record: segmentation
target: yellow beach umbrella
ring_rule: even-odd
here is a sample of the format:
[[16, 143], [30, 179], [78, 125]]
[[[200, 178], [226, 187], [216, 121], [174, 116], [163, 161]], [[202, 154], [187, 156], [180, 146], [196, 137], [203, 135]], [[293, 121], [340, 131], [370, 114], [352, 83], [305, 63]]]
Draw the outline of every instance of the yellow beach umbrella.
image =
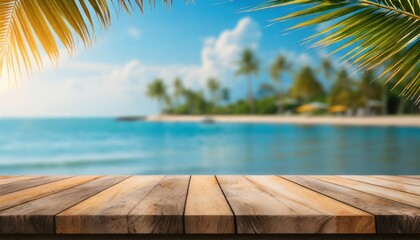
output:
[[339, 113], [347, 111], [348, 107], [344, 105], [335, 105], [333, 107], [332, 105], [329, 109], [329, 112], [335, 113]]
[[301, 106], [296, 109], [297, 112], [302, 113], [309, 112], [313, 112], [317, 110], [327, 109], [327, 105], [325, 103], [319, 102], [312, 102]]
[[310, 104], [307, 104], [300, 106], [295, 110], [299, 113], [312, 112], [318, 109], [316, 106]]

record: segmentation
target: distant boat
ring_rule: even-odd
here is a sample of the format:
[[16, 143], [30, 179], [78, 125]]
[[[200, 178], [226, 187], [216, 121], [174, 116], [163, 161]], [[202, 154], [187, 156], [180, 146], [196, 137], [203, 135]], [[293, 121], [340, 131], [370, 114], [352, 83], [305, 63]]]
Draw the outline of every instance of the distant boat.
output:
[[203, 123], [207, 124], [211, 124], [215, 123], [215, 120], [210, 116], [206, 116], [200, 121]]

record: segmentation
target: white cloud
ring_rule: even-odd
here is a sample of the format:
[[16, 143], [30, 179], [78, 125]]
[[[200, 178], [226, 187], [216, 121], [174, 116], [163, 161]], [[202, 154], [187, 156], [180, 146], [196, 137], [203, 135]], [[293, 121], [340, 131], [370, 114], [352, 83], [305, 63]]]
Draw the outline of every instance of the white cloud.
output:
[[130, 36], [135, 39], [140, 39], [141, 35], [141, 31], [136, 27], [132, 27], [134, 26], [130, 27], [129, 27], [127, 31], [129, 35]]
[[[246, 47], [257, 48], [261, 34], [259, 27], [251, 18], [246, 17], [240, 20], [234, 28], [224, 30], [216, 37], [209, 37], [204, 41], [201, 53], [201, 62], [195, 65], [172, 64], [168, 65], [150, 65], [136, 59], [120, 64], [66, 60], [61, 62], [58, 70], [50, 69], [46, 70], [42, 73], [36, 73], [30, 80], [25, 80], [17, 86], [0, 92], [0, 116], [77, 116], [81, 115], [96, 116], [104, 116], [127, 114], [152, 114], [157, 112], [156, 104], [145, 96], [147, 83], [157, 77], [164, 79], [167, 84], [171, 84], [174, 78], [178, 76], [184, 80], [184, 84], [193, 88], [202, 86], [208, 77], [217, 77], [230, 87], [236, 84], [233, 75], [235, 64], [241, 51]], [[140, 32], [128, 31], [131, 36], [140, 36]]]
[[258, 25], [249, 17], [245, 17], [239, 21], [234, 29], [228, 29], [222, 32], [217, 38], [213, 37], [210, 37], [205, 40], [201, 55], [203, 72], [210, 74], [222, 75], [228, 70], [234, 69], [240, 53], [245, 47], [256, 49], [258, 46], [259, 40], [261, 36], [261, 32]]

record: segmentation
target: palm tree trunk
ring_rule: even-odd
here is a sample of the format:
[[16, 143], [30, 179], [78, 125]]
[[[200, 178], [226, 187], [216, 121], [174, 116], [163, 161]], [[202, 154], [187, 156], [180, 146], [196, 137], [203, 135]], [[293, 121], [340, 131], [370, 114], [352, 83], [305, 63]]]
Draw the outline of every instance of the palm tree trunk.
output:
[[251, 75], [248, 75], [248, 102], [250, 110], [250, 111], [253, 115], [255, 112], [254, 103], [252, 87], [252, 79]]
[[174, 104], [174, 108], [176, 108], [180, 105], [180, 101], [179, 97], [175, 97]]
[[282, 99], [281, 83], [281, 79], [278, 79], [279, 84], [278, 88], [277, 99], [277, 112], [278, 114], [282, 114], [283, 112], [283, 102], [281, 101]]
[[163, 107], [162, 100], [159, 99], [158, 102], [158, 104], [160, 115], [163, 115]]
[[214, 114], [215, 112], [217, 101], [216, 92], [212, 92], [212, 104], [211, 113]]

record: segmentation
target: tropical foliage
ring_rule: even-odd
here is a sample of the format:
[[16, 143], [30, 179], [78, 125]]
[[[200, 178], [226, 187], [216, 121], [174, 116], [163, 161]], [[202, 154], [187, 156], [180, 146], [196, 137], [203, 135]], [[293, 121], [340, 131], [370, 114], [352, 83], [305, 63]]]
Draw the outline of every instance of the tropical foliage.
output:
[[[298, 5], [303, 8], [286, 16], [279, 17], [274, 21], [280, 21], [302, 17], [303, 21], [292, 28], [298, 28], [322, 24], [323, 29], [307, 39], [313, 41], [315, 46], [325, 47], [331, 45], [336, 48], [332, 53], [344, 50], [342, 60], [352, 62], [356, 69], [373, 70], [379, 66], [386, 66], [377, 77], [392, 85], [392, 89], [396, 90], [420, 103], [420, 0], [268, 0], [256, 9]], [[95, 39], [95, 30], [109, 27], [114, 17], [122, 12], [131, 13], [137, 9], [143, 13], [145, 0], [70, 0], [62, 1], [40, 0], [27, 1], [13, 0], [0, 0], [0, 75], [5, 68], [9, 75], [14, 75], [16, 79], [24, 72], [30, 73], [34, 67], [42, 67], [44, 54], [55, 64], [60, 58], [59, 46], [63, 46], [70, 55], [76, 50], [79, 40], [85, 47], [89, 47]], [[254, 112], [254, 99], [252, 91], [252, 77], [257, 75], [260, 64], [251, 49], [245, 49], [239, 63], [237, 74], [247, 76], [249, 109]], [[281, 58], [273, 64], [272, 73], [273, 79], [279, 79], [284, 70]], [[322, 67], [327, 77], [332, 74], [330, 62], [324, 61]], [[190, 93], [189, 98], [197, 98], [200, 94]], [[149, 5], [155, 6], [156, 0], [148, 0]], [[171, 4], [173, 1], [163, 0], [163, 4]], [[309, 69], [303, 69], [301, 73], [309, 74]], [[183, 95], [189, 93], [182, 89]], [[382, 90], [390, 89], [385, 86]], [[182, 91], [178, 91], [178, 97]]]
[[146, 91], [147, 96], [151, 97], [152, 98], [156, 98], [158, 101], [160, 108], [163, 109], [163, 103], [165, 103], [167, 107], [168, 106], [170, 105], [170, 98], [168, 97], [166, 85], [164, 83], [162, 79], [158, 78], [157, 78], [148, 85], [147, 92]]
[[[282, 95], [283, 95], [281, 78], [283, 73], [287, 71], [291, 68], [290, 64], [286, 61], [286, 57], [281, 54], [276, 57], [276, 58], [270, 67], [270, 74], [272, 79], [276, 84], [278, 86], [277, 93], [278, 101], [282, 101], [283, 100]], [[283, 109], [282, 110], [282, 105], [278, 105], [278, 113], [282, 113]]]
[[292, 29], [321, 24], [325, 27], [316, 34], [310, 37], [308, 41], [314, 41], [314, 45], [322, 47], [333, 45], [336, 49], [332, 52], [344, 51], [343, 60], [352, 62], [357, 69], [364, 69], [371, 70], [387, 61], [390, 63], [378, 77], [384, 78], [387, 83], [392, 82], [394, 88], [400, 85], [404, 86], [400, 93], [414, 100], [420, 104], [420, 0], [270, 0], [256, 9], [261, 9], [296, 5], [304, 8], [287, 15], [278, 18], [274, 21], [280, 21], [302, 17], [302, 22], [296, 25]]
[[238, 63], [238, 68], [236, 74], [239, 76], [244, 75], [247, 77], [248, 99], [249, 108], [251, 113], [255, 113], [254, 99], [252, 87], [252, 77], [253, 75], [257, 76], [258, 75], [259, 67], [259, 62], [254, 53], [252, 49], [248, 48], [242, 52], [240, 59]]
[[310, 66], [304, 66], [294, 78], [294, 82], [292, 86], [291, 92], [291, 96], [294, 98], [299, 99], [303, 99], [304, 101], [308, 101], [312, 100], [323, 93], [324, 92], [323, 88]]
[[[276, 57], [270, 65], [267, 72], [262, 72], [265, 68], [260, 62], [258, 71], [252, 74], [261, 74], [265, 77], [258, 86], [254, 101], [255, 107], [255, 114], [293, 114], [300, 113], [302, 109], [310, 109], [304, 114], [349, 114], [353, 115], [394, 114], [413, 113], [420, 112], [417, 108], [389, 90], [377, 76], [380, 69], [366, 71], [361, 74], [349, 74], [346, 69], [337, 66], [328, 58], [324, 58], [320, 61], [314, 62], [309, 65], [300, 65], [280, 54], [283, 62], [287, 62], [287, 72], [293, 80], [292, 84], [282, 84], [282, 97], [279, 101], [278, 94], [277, 81], [269, 81], [268, 77], [273, 78], [273, 66], [279, 65], [280, 57]], [[204, 89], [185, 88], [180, 78], [176, 78], [173, 82], [171, 91], [165, 88], [160, 98], [155, 97], [159, 102], [168, 102], [162, 110], [167, 114], [250, 114], [247, 92], [244, 92], [243, 97], [231, 102], [230, 90], [221, 83], [230, 79], [222, 79], [208, 78]], [[156, 89], [156, 81], [152, 81], [148, 89]], [[238, 62], [238, 68], [243, 63]], [[282, 112], [278, 111], [281, 106]], [[163, 80], [158, 80], [163, 84]]]
[[367, 107], [372, 99], [381, 99], [382, 93], [386, 93], [383, 88], [384, 88], [382, 84], [381, 84], [377, 81], [374, 80], [376, 79], [375, 72], [372, 70], [368, 70], [370, 71], [365, 71], [362, 75], [357, 87], [358, 89], [358, 93], [357, 93], [360, 97], [357, 104], [363, 107]]
[[[122, 11], [129, 13], [133, 12], [137, 7], [142, 13], [145, 5], [143, 0], [67, 0], [63, 1], [53, 0], [0, 0], [0, 71], [4, 68], [8, 69], [8, 73], [17, 77], [21, 76], [22, 72], [30, 73], [34, 66], [42, 67], [43, 62], [42, 53], [45, 53], [53, 63], [57, 63], [60, 57], [59, 45], [62, 45], [71, 54], [76, 50], [78, 38], [86, 47], [90, 46], [95, 39], [95, 29], [106, 28], [110, 26], [113, 18], [112, 10], [115, 9], [117, 14]], [[168, 4], [173, 1], [163, 0], [163, 4]], [[148, 4], [152, 4], [156, 1], [148, 0]]]
[[274, 86], [272, 84], [264, 82], [259, 85], [257, 97], [258, 96], [259, 98], [264, 97], [271, 96], [276, 94], [276, 90]]
[[207, 81], [207, 86], [209, 90], [212, 100], [213, 103], [216, 104], [219, 98], [219, 95], [220, 85], [216, 78], [209, 78]]
[[354, 85], [355, 85], [353, 81], [349, 76], [347, 72], [344, 68], [341, 68], [337, 73], [336, 79], [331, 89], [329, 100], [330, 105], [340, 105], [353, 106], [354, 102]]
[[180, 99], [184, 90], [184, 85], [183, 87], [182, 80], [178, 77], [174, 80], [173, 84], [174, 90], [173, 98], [174, 96], [174, 101], [176, 105], [179, 105], [180, 101]]
[[330, 59], [325, 57], [322, 59], [322, 63], [321, 70], [324, 74], [324, 77], [329, 80], [333, 73], [334, 73], [334, 69]]

